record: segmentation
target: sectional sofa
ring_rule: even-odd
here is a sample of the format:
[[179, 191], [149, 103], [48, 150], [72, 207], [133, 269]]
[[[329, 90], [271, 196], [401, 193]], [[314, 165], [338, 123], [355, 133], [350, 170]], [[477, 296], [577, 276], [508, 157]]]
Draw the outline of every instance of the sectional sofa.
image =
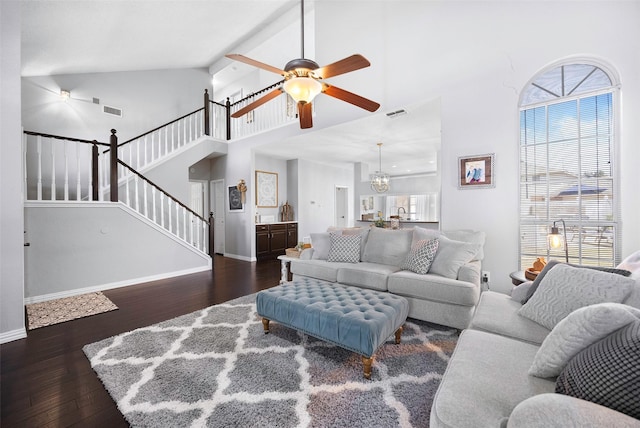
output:
[[470, 427], [518, 427], [541, 428], [566, 427], [640, 427], [640, 344], [640, 281], [614, 273], [550, 263], [534, 282], [528, 282], [515, 288], [511, 296], [491, 291], [483, 292], [469, 328], [462, 332], [432, 404], [430, 422], [431, 428]]
[[[300, 258], [291, 262], [291, 270], [294, 279], [301, 276], [310, 277], [332, 282], [393, 293], [405, 297], [410, 303], [409, 317], [461, 329], [466, 328], [471, 320], [480, 297], [481, 287], [481, 264], [485, 239], [484, 232], [462, 230], [442, 232], [418, 227], [396, 230], [375, 228], [333, 229], [329, 232], [311, 234], [312, 248], [303, 251]], [[421, 241], [435, 240], [439, 241], [427, 273], [406, 265], [412, 249]], [[337, 258], [332, 256], [332, 250], [336, 249], [339, 236], [352, 236], [351, 243], [357, 244], [357, 250], [352, 247], [342, 249]]]

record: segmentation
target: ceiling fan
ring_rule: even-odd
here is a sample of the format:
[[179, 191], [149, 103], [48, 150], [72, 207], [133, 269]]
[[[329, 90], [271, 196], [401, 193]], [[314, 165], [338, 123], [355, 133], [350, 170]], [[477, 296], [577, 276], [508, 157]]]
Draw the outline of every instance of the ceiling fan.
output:
[[312, 127], [312, 101], [317, 94], [322, 93], [352, 104], [371, 112], [375, 111], [380, 107], [378, 103], [324, 82], [325, 78], [333, 77], [370, 66], [370, 62], [361, 55], [357, 54], [348, 57], [331, 64], [321, 67], [314, 61], [304, 57], [304, 0], [301, 0], [301, 58], [291, 60], [285, 66], [283, 70], [238, 54], [227, 54], [226, 57], [247, 64], [284, 76], [285, 81], [283, 86], [277, 88], [232, 114], [231, 117], [238, 118], [271, 100], [285, 92], [291, 96], [297, 103], [300, 126], [303, 130]]

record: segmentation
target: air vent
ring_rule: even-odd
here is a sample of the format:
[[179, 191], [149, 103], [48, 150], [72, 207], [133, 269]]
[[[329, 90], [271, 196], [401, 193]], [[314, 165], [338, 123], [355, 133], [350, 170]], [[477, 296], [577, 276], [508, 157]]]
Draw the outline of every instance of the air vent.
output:
[[387, 116], [391, 118], [394, 118], [408, 113], [403, 109], [401, 109], [392, 112], [386, 113]]
[[100, 104], [100, 102], [99, 98], [93, 97], [92, 102], [95, 104]]
[[118, 108], [108, 106], [104, 105], [103, 108], [103, 112], [109, 114], [114, 115], [120, 117], [122, 117], [122, 110]]

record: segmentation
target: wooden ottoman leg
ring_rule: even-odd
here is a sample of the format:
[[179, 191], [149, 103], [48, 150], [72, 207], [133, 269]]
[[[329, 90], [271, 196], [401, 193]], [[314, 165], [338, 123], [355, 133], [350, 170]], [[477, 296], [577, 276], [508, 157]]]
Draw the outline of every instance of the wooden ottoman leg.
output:
[[262, 322], [265, 335], [269, 333], [269, 324], [270, 320], [266, 318], [262, 318]]
[[395, 342], [396, 344], [400, 344], [401, 340], [401, 336], [403, 331], [403, 327], [402, 326], [398, 328], [398, 329], [395, 333]]
[[363, 368], [364, 377], [367, 379], [371, 379], [371, 370], [373, 359], [373, 355], [372, 357], [368, 357], [362, 356]]

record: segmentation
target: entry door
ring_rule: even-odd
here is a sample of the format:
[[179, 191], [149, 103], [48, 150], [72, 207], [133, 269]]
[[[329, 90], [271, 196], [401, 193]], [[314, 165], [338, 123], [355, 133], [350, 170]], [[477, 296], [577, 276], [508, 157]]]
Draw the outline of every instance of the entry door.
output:
[[336, 186], [335, 191], [335, 227], [347, 227], [348, 209], [348, 187]]
[[224, 180], [211, 180], [211, 192], [212, 210], [214, 217], [214, 225], [215, 229], [214, 236], [214, 253], [223, 255], [225, 250], [225, 189]]

